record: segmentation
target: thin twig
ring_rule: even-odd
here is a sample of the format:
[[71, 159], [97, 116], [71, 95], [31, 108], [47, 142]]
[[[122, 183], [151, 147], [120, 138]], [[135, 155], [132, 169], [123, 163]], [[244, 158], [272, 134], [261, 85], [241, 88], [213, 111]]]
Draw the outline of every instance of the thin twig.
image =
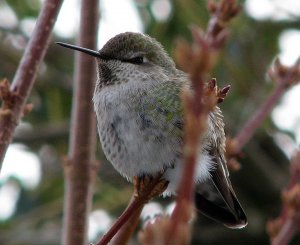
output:
[[282, 96], [286, 91], [287, 87], [283, 84], [278, 84], [274, 89], [270, 95], [263, 103], [259, 108], [251, 117], [246, 123], [235, 138], [234, 141], [235, 149], [234, 149], [236, 153], [239, 153], [246, 143], [250, 140], [257, 128], [261, 125], [265, 118], [266, 118]]
[[276, 86], [270, 96], [265, 100], [261, 106], [259, 106], [257, 111], [253, 114], [245, 125], [240, 131], [237, 136], [233, 139], [229, 148], [231, 152], [227, 153], [233, 156], [238, 154], [245, 145], [250, 140], [257, 128], [261, 125], [265, 118], [269, 115], [271, 111], [285, 92], [288, 91], [286, 90], [300, 81], [300, 58], [293, 66], [287, 67], [283, 65], [277, 59], [274, 63], [270, 68], [268, 72], [269, 76], [276, 82]]
[[[38, 68], [44, 57], [48, 46], [51, 33], [58, 13], [62, 3], [62, 0], [46, 0], [44, 2], [31, 38], [26, 48], [17, 70], [9, 91], [13, 95], [14, 99], [13, 101], [7, 101], [3, 100], [0, 116], [0, 171], [1, 169], [3, 160], [8, 146], [12, 139], [13, 133], [23, 113], [23, 110], [27, 99], [30, 93], [35, 80]], [[11, 106], [5, 107], [8, 103]], [[5, 112], [6, 113], [2, 113], [4, 108]]]
[[280, 215], [277, 219], [268, 222], [267, 227], [268, 232], [270, 236], [272, 245], [286, 245], [293, 237], [299, 229], [300, 221], [299, 199], [300, 195], [300, 188], [298, 184], [300, 177], [300, 151], [298, 149], [291, 160], [290, 171], [290, 179], [288, 184], [286, 188], [282, 192], [282, 209]]
[[299, 231], [300, 219], [300, 213], [298, 213], [286, 220], [284, 224], [282, 226], [279, 233], [278, 234], [274, 239], [271, 244], [272, 245], [285, 245], [289, 244], [289, 243], [296, 233], [297, 232]]
[[[96, 130], [95, 117], [93, 109], [92, 98], [96, 77], [95, 64], [92, 58], [82, 53], [76, 53], [75, 64], [73, 102], [70, 135], [69, 154], [64, 167], [65, 173], [65, 189], [64, 222], [62, 242], [65, 245], [81, 245], [86, 243], [87, 235], [87, 226], [88, 216], [91, 208], [93, 191], [94, 180], [97, 172], [97, 165], [95, 160], [96, 138]], [[96, 45], [99, 15], [98, 0], [83, 0], [81, 7], [81, 17], [79, 38], [77, 42], [79, 46], [83, 46], [91, 49], [95, 49]]]

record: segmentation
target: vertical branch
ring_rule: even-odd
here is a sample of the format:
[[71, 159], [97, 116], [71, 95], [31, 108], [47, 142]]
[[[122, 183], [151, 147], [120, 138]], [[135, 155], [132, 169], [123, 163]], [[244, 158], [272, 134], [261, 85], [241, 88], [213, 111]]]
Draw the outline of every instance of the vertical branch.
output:
[[[12, 139], [13, 133], [22, 115], [26, 101], [29, 96], [35, 80], [38, 68], [44, 57], [47, 49], [51, 33], [63, 0], [46, 0], [43, 4], [41, 11], [38, 17], [37, 22], [32, 35], [26, 48], [10, 88], [4, 83], [1, 84], [1, 96], [3, 101], [0, 113], [0, 171], [1, 169], [2, 163], [8, 146]], [[3, 96], [3, 88], [7, 91], [6, 96]]]
[[208, 7], [211, 14], [210, 22], [205, 33], [198, 28], [193, 27], [192, 32], [194, 39], [194, 44], [192, 47], [186, 43], [180, 43], [177, 47], [175, 55], [180, 65], [185, 71], [189, 73], [194, 92], [184, 91], [182, 99], [185, 114], [184, 141], [183, 150], [184, 166], [178, 190], [178, 194], [175, 208], [170, 219], [162, 219], [161, 225], [163, 229], [155, 230], [156, 234], [148, 235], [153, 232], [153, 226], [148, 226], [147, 230], [140, 236], [140, 240], [145, 244], [152, 244], [151, 238], [159, 235], [164, 238], [164, 244], [187, 244], [190, 238], [190, 229], [188, 222], [191, 218], [192, 214], [194, 186], [195, 171], [198, 152], [198, 145], [200, 141], [202, 133], [205, 131], [207, 119], [209, 113], [217, 103], [222, 101], [230, 88], [228, 87], [218, 90], [216, 84], [216, 80], [212, 79], [206, 84], [209, 79], [211, 71], [217, 61], [216, 57], [222, 48], [227, 36], [225, 25], [239, 12], [240, 8], [235, 0], [223, 0], [216, 3], [213, 1], [209, 1]]
[[[183, 68], [188, 71], [194, 90], [194, 95], [184, 94], [183, 101], [185, 112], [184, 158], [185, 162], [181, 183], [179, 187], [177, 202], [179, 204], [184, 200], [190, 203], [193, 201], [194, 186], [193, 185], [194, 175], [198, 150], [198, 143], [201, 136], [205, 129], [208, 114], [213, 108], [219, 100], [218, 96], [226, 90], [225, 95], [228, 91], [229, 87], [223, 89], [218, 91], [215, 79], [210, 80], [206, 88], [206, 83], [217, 60], [216, 58], [218, 54], [223, 47], [227, 36], [226, 24], [239, 12], [240, 8], [235, 0], [223, 0], [217, 3], [214, 1], [209, 1], [208, 6], [211, 16], [205, 33], [195, 27], [191, 28], [194, 39], [194, 47], [190, 48], [185, 44], [181, 44], [178, 48], [177, 56]], [[173, 219], [176, 221], [181, 209], [180, 205], [176, 205], [175, 209], [172, 215]], [[206, 98], [201, 101], [198, 98]]]
[[[70, 136], [69, 155], [65, 165], [65, 192], [64, 221], [63, 244], [68, 245], [83, 245], [86, 241], [88, 215], [91, 207], [93, 185], [93, 181], [96, 175], [97, 170], [95, 164], [96, 129], [95, 122], [95, 118], [93, 110], [92, 97], [93, 90], [96, 77], [94, 60], [90, 57], [82, 53], [76, 53], [75, 62], [74, 88], [73, 91], [73, 103]], [[92, 49], [96, 49], [96, 39], [98, 27], [98, 0], [83, 0], [81, 6], [81, 16], [79, 38], [77, 42], [78, 46], [83, 46]]]

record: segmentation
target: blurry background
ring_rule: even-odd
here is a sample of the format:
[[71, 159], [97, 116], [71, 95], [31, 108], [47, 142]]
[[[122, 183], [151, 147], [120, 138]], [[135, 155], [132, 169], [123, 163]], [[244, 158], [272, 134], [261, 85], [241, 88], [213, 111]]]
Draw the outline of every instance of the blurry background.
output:
[[[68, 145], [72, 87], [73, 53], [54, 44], [55, 41], [74, 43], [79, 23], [79, 0], [65, 0], [55, 28], [52, 41], [29, 100], [35, 105], [33, 111], [25, 117], [16, 130], [13, 142], [9, 147], [0, 176], [0, 244], [10, 245], [29, 244], [60, 244], [63, 200], [63, 171], [61, 158], [67, 153]], [[220, 86], [231, 84], [231, 90], [221, 107], [225, 116], [226, 132], [228, 136], [235, 136], [248, 118], [255, 111], [270, 92], [274, 84], [265, 76], [265, 71], [278, 53], [284, 64], [292, 64], [300, 54], [300, 0], [247, 0], [242, 2], [244, 9], [231, 23], [230, 28], [231, 33], [217, 66], [211, 76], [216, 77]], [[300, 141], [300, 86], [296, 86], [287, 93], [244, 150], [243, 156], [240, 160], [242, 167], [240, 171], [231, 173], [232, 181], [238, 196], [249, 218], [249, 225], [244, 230], [230, 230], [201, 216], [195, 222], [193, 244], [268, 244], [268, 236], [265, 230], [265, 225], [267, 220], [278, 215], [280, 210], [280, 191], [288, 181], [289, 158]], [[99, 48], [111, 37], [118, 33], [126, 31], [138, 31], [147, 33], [159, 40], [171, 55], [174, 50], [177, 38], [192, 39], [188, 26], [192, 24], [205, 28], [209, 17], [205, 0], [100, 0], [101, 17], [98, 40]], [[12, 80], [22, 54], [33, 29], [42, 1], [38, 0], [15, 1], [11, 0], [1, 0], [0, 5], [0, 77]], [[93, 210], [90, 216], [89, 238], [92, 241], [108, 228], [114, 218], [118, 216], [126, 205], [132, 192], [132, 188], [111, 166], [105, 159], [99, 145], [97, 155], [101, 162], [95, 192]], [[146, 208], [143, 217], [159, 212], [166, 212], [172, 208], [172, 199], [164, 199], [160, 198]], [[291, 244], [300, 244], [300, 236], [297, 236]]]

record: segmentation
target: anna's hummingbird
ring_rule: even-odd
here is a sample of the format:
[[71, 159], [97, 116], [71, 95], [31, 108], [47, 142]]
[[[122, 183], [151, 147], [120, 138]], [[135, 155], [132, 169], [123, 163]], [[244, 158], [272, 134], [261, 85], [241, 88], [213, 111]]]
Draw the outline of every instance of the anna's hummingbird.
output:
[[[164, 170], [163, 178], [169, 182], [168, 186], [164, 194], [176, 194], [177, 185], [180, 179], [180, 175], [183, 163], [182, 154], [184, 120], [183, 115], [183, 108], [180, 95], [183, 88], [191, 89], [191, 82], [186, 74], [176, 68], [174, 62], [167, 54], [160, 43], [149, 36], [138, 33], [127, 32], [118, 35], [108, 41], [99, 52], [68, 44], [57, 43], [65, 47], [80, 51], [95, 57], [97, 62], [98, 77], [93, 98], [98, 124], [98, 132], [104, 153], [108, 159], [119, 173], [130, 180], [134, 177], [147, 175], [152, 176]], [[199, 154], [197, 159], [195, 205], [198, 210], [209, 217], [231, 228], [241, 228], [247, 225], [247, 219], [243, 210], [238, 201], [231, 185], [224, 155], [225, 147], [225, 140], [224, 125], [220, 109], [216, 107], [208, 116], [207, 128], [201, 139], [199, 146]]]

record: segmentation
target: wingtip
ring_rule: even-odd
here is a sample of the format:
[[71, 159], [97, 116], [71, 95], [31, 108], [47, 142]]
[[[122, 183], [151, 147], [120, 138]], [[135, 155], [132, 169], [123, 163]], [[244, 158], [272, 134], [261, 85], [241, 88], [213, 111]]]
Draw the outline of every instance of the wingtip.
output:
[[240, 221], [234, 224], [228, 224], [224, 223], [224, 226], [231, 229], [241, 229], [245, 228], [248, 224], [248, 221], [246, 220], [240, 220]]
[[195, 193], [195, 201], [196, 209], [201, 213], [217, 222], [221, 223], [226, 227], [232, 229], [241, 229], [247, 226], [248, 223], [247, 218], [242, 208], [236, 198], [233, 195], [234, 206], [235, 206], [234, 210], [228, 209], [218, 205], [217, 204], [212, 202], [205, 198], [200, 194], [199, 193]]

